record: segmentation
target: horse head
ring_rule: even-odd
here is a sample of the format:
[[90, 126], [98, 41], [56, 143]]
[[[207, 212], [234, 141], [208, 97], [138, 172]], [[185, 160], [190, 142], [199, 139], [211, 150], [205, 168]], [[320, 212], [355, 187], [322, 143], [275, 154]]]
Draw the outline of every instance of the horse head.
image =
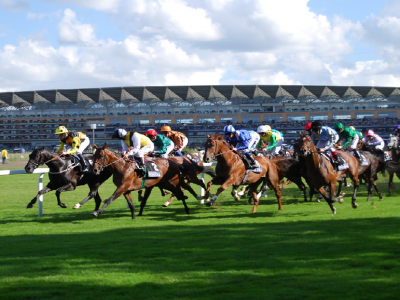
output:
[[204, 145], [204, 151], [203, 162], [207, 163], [211, 162], [211, 160], [215, 159], [215, 157], [221, 154], [225, 151], [225, 147], [228, 153], [229, 147], [222, 136], [218, 135], [216, 135], [212, 136], [208, 135], [207, 140]]
[[300, 154], [301, 154], [304, 156], [316, 151], [315, 145], [314, 145], [310, 136], [306, 135], [301, 135], [301, 136], [297, 141], [297, 148]]
[[399, 144], [399, 137], [395, 135], [390, 135], [390, 139], [388, 144], [387, 145], [388, 149], [391, 150], [396, 150], [398, 148]]
[[110, 151], [107, 151], [107, 145], [106, 143], [100, 148], [95, 145], [94, 144], [93, 150], [94, 148], [93, 161], [93, 173], [97, 175], [99, 175], [102, 170], [109, 164], [110, 158], [109, 160], [109, 156], [106, 152], [111, 153]]
[[28, 173], [33, 173], [33, 171], [41, 165], [45, 164], [46, 163], [51, 159], [51, 154], [53, 154], [49, 152], [49, 150], [44, 147], [37, 147], [37, 145], [29, 156], [29, 160], [25, 167], [25, 171]]

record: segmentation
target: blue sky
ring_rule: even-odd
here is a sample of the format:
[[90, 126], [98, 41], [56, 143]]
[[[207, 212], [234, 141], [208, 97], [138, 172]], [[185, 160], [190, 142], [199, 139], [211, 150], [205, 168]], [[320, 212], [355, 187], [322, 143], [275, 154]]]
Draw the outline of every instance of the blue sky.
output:
[[0, 0], [0, 92], [13, 91], [120, 86], [165, 85], [272, 84], [398, 86], [400, 78], [400, 46], [397, 37], [400, 32], [400, 0], [375, 1], [347, 0], [127, 0], [35, 0], [29, 1]]

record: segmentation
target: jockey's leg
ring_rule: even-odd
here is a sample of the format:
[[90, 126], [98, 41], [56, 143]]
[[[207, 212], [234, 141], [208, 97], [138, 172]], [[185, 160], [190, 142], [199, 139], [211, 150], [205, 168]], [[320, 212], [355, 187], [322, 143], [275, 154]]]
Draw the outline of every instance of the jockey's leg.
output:
[[77, 151], [77, 155], [80, 161], [82, 169], [82, 172], [85, 173], [90, 172], [90, 167], [86, 161], [87, 160], [83, 157], [82, 153], [78, 152]]
[[250, 152], [245, 152], [246, 157], [251, 161], [251, 168], [255, 168], [259, 166], [258, 162], [256, 161]]

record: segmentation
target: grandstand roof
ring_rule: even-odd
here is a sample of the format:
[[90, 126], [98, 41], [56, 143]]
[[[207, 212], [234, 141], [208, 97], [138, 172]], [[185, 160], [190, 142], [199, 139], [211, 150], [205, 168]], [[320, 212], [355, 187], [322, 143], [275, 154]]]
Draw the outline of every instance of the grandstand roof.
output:
[[54, 104], [68, 106], [75, 104], [87, 105], [98, 103], [107, 106], [122, 103], [127, 106], [139, 103], [155, 106], [163, 101], [173, 105], [184, 102], [193, 103], [217, 102], [222, 103], [229, 101], [243, 101], [255, 99], [265, 102], [297, 103], [302, 102], [332, 102], [365, 101], [371, 101], [400, 100], [400, 89], [395, 87], [347, 86], [314, 86], [292, 85], [220, 85], [214, 86], [208, 85], [206, 86], [159, 86], [125, 87], [50, 90], [15, 92], [6, 92], [0, 93], [0, 107], [13, 106], [17, 108], [34, 105], [45, 108]]

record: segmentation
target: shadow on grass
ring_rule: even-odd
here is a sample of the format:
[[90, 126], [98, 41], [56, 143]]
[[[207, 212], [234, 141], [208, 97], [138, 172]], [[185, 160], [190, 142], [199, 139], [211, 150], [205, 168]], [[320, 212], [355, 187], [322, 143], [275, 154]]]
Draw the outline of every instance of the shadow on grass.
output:
[[[339, 294], [342, 299], [368, 299], [373, 295], [373, 299], [394, 299], [400, 290], [399, 283], [400, 264], [398, 259], [400, 252], [398, 239], [400, 218], [370, 218], [346, 220], [310, 221], [247, 224], [214, 224], [200, 227], [183, 224], [190, 218], [172, 210], [167, 217], [183, 223], [178, 226], [153, 226], [137, 228], [129, 227], [88, 233], [42, 234], [0, 237], [0, 243], [7, 246], [0, 249], [1, 265], [1, 277], [8, 279], [0, 283], [2, 299], [219, 299], [337, 299]], [[125, 217], [126, 211], [114, 211], [108, 218]], [[60, 216], [49, 216], [46, 221], [34, 220], [41, 223], [60, 221]], [[149, 213], [146, 218], [156, 219], [165, 217]], [[73, 214], [76, 219], [84, 220], [86, 216]], [[234, 214], [224, 218], [240, 218], [241, 214]], [[257, 217], [268, 217], [271, 213], [261, 213]]]

